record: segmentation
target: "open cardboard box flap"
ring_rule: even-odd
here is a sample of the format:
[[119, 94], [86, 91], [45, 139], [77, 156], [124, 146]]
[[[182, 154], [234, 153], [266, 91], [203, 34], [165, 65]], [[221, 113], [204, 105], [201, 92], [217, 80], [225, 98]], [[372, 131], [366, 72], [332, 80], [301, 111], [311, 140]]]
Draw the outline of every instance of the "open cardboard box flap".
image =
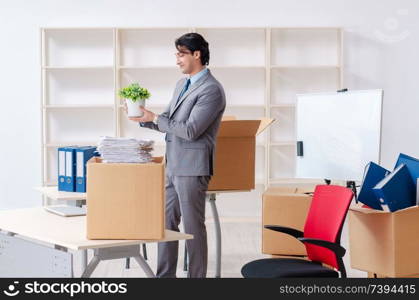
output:
[[208, 186], [208, 191], [219, 191], [224, 190], [236, 191], [251, 190], [255, 188], [255, 169], [256, 135], [260, 133], [272, 123], [274, 119], [269, 119], [265, 118], [257, 120], [238, 120], [233, 116], [223, 116], [217, 138], [214, 169], [214, 174]]
[[218, 134], [218, 137], [252, 137], [256, 136], [265, 130], [274, 120], [269, 118], [263, 118], [259, 120], [238, 120], [232, 116], [225, 116], [222, 121], [220, 127]]
[[353, 211], [362, 213], [367, 214], [401, 214], [409, 210], [418, 209], [419, 207], [417, 206], [413, 206], [398, 210], [394, 212], [391, 212], [379, 210], [368, 208], [362, 207], [358, 205], [354, 205], [350, 207], [350, 210]]
[[258, 129], [256, 133], [256, 135], [259, 135], [261, 133], [275, 121], [275, 119], [267, 118], [262, 118]]

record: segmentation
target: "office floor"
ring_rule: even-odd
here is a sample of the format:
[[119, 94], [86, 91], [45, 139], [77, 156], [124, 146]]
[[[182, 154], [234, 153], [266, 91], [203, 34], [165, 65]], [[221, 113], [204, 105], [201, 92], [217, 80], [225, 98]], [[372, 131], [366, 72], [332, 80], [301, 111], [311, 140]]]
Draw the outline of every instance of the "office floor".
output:
[[[259, 218], [221, 218], [222, 240], [222, 277], [228, 278], [237, 277], [242, 277], [240, 271], [242, 266], [249, 261], [268, 256], [261, 254], [261, 226]], [[92, 277], [145, 277], [144, 273], [135, 261], [131, 260], [131, 269], [125, 269], [125, 259], [102, 261], [92, 275]], [[214, 225], [212, 219], [208, 218], [207, 222], [208, 244], [208, 277], [214, 277], [215, 269], [215, 254]], [[156, 258], [157, 250], [156, 244], [147, 244], [148, 261], [153, 271], [155, 271], [157, 262]], [[349, 257], [348, 251], [345, 256], [345, 265], [347, 269], [348, 277], [366, 277], [367, 273], [356, 270], [350, 268]], [[178, 268], [177, 277], [187, 277], [183, 270], [183, 261], [184, 243], [180, 241]], [[74, 254], [75, 268], [75, 276], [80, 276], [80, 253]], [[345, 225], [342, 235], [342, 245], [348, 250], [348, 231]], [[93, 252], [89, 251], [89, 260]]]

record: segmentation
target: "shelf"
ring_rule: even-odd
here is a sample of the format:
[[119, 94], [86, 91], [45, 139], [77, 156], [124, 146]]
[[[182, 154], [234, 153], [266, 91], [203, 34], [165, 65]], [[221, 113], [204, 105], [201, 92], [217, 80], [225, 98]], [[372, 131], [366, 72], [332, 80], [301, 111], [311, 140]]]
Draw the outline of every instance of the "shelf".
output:
[[266, 33], [265, 28], [199, 28], [195, 30], [204, 36], [210, 46], [211, 55], [210, 60], [210, 64], [217, 66], [242, 65], [261, 66], [265, 65], [266, 47], [265, 49]]
[[96, 141], [91, 143], [85, 142], [78, 142], [72, 143], [68, 142], [62, 143], [50, 143], [44, 144], [44, 147], [48, 148], [63, 147], [71, 146], [75, 145], [80, 146], [96, 146], [98, 143], [98, 141]]
[[94, 106], [99, 105], [107, 105], [114, 104], [115, 96], [114, 84], [115, 80], [114, 76], [115, 72], [110, 68], [81, 68], [77, 69], [73, 68], [54, 68], [45, 73], [45, 91], [44, 104], [57, 106], [62, 105], [66, 105], [74, 106], [75, 104], [90, 105]]
[[160, 29], [144, 28], [125, 30], [124, 29], [118, 30], [120, 61], [120, 66], [130, 66], [151, 67], [160, 66], [164, 67], [169, 66], [176, 66], [176, 58], [174, 54], [176, 51], [174, 44], [174, 40], [190, 30], [190, 29], [186, 27], [184, 28]]
[[289, 178], [283, 177], [285, 178], [269, 178], [269, 183], [290, 183], [297, 182], [297, 179], [295, 178]]
[[93, 140], [98, 140], [100, 136], [116, 136], [115, 111], [111, 109], [51, 109], [53, 110], [48, 110], [44, 117], [47, 127], [45, 130], [45, 136], [44, 140], [47, 144], [51, 142], [58, 143], [66, 143], [70, 141], [90, 142]]
[[264, 106], [265, 105], [266, 85], [266, 73], [265, 69], [230, 68], [228, 69], [213, 69], [212, 74], [216, 77], [219, 82], [222, 82], [224, 89], [228, 105], [243, 105], [243, 103], [248, 103], [248, 104]]
[[[65, 143], [50, 143], [43, 145], [48, 148], [61, 147], [77, 145], [80, 146], [89, 146], [94, 145], [94, 146], [98, 144], [98, 141], [96, 141], [91, 143], [83, 142]], [[167, 145], [166, 144], [166, 143], [162, 141], [156, 141], [155, 144], [155, 146], [159, 146], [159, 147]]]
[[119, 78], [119, 85], [122, 87], [126, 86], [134, 82], [139, 82], [141, 86], [147, 87], [151, 94], [150, 99], [146, 101], [151, 104], [152, 103], [155, 105], [162, 106], [167, 105], [173, 95], [173, 89], [179, 79], [183, 76], [180, 71], [175, 68], [168, 68], [163, 71], [157, 68], [146, 68], [142, 69], [127, 69], [121, 70]]
[[102, 31], [113, 30], [116, 28], [112, 27], [42, 27], [40, 28], [48, 32], [57, 31], [79, 31], [83, 32], [87, 30], [89, 31], [93, 30]]
[[114, 66], [44, 66], [43, 69], [48, 70], [82, 70], [99, 69], [99, 70], [106, 69], [113, 70], [114, 68]]
[[338, 65], [274, 65], [270, 67], [272, 68], [270, 69], [337, 69], [341, 67]]
[[271, 29], [276, 31], [278, 30], [282, 31], [287, 30], [306, 30], [304, 31], [311, 30], [309, 31], [318, 30], [322, 31], [320, 30], [328, 31], [333, 30], [338, 31], [342, 29], [339, 27], [325, 27], [317, 26], [319, 27], [313, 26], [308, 27], [302, 26], [298, 26], [296, 27], [271, 27]]
[[56, 200], [72, 201], [73, 200], [85, 200], [87, 196], [86, 197], [86, 193], [69, 192], [59, 191], [57, 186], [46, 186], [42, 187], [36, 187], [35, 189], [40, 192], [45, 196], [51, 199]]
[[44, 109], [97, 109], [95, 108], [104, 109], [114, 109], [115, 106], [113, 105], [103, 105], [97, 104], [99, 105], [46, 105], [45, 104]]
[[260, 104], [258, 105], [254, 105], [248, 104], [250, 105], [242, 104], [244, 105], [238, 104], [233, 104], [229, 105], [226, 105], [226, 108], [261, 108], [265, 109], [265, 105]]
[[264, 69], [267, 68], [263, 65], [209, 65], [208, 69]]
[[[224, 116], [234, 116], [236, 119], [241, 120], [251, 120], [260, 119], [266, 117], [266, 107], [261, 105], [257, 106], [253, 105], [251, 106], [231, 105], [227, 105], [225, 110], [224, 112]], [[264, 134], [265, 132], [261, 133]]]
[[275, 108], [292, 108], [296, 107], [296, 104], [295, 103], [291, 103], [287, 104], [289, 103], [285, 104], [286, 103], [282, 104], [271, 104], [270, 107]]
[[[51, 185], [51, 191], [57, 184], [57, 147], [97, 145], [100, 136], [105, 135], [155, 140], [153, 156], [164, 156], [166, 145], [163, 133], [141, 127], [127, 118], [123, 110], [123, 100], [117, 96], [118, 89], [133, 82], [138, 82], [153, 94], [146, 104], [146, 108], [159, 114], [168, 108], [175, 84], [183, 75], [176, 63], [174, 40], [186, 32], [197, 32], [202, 34], [209, 43], [211, 52], [209, 69], [225, 89], [227, 104], [224, 115], [232, 115], [240, 119], [252, 120], [269, 116], [278, 120], [255, 140], [255, 186], [258, 193], [271, 184], [316, 183], [315, 179], [294, 179], [297, 161], [296, 150], [296, 94], [334, 91], [342, 88], [342, 29], [329, 27], [309, 28], [305, 27], [289, 28], [262, 27], [162, 28], [115, 27], [111, 28], [42, 28], [42, 52], [41, 69], [43, 90], [41, 107], [42, 117], [42, 151], [44, 160], [42, 166], [43, 185]], [[72, 143], [66, 141], [84, 141]]]
[[68, 29], [64, 31], [43, 28], [45, 47], [45, 57], [44, 66], [57, 66], [61, 67], [84, 66], [108, 66], [114, 64], [114, 29], [108, 29], [91, 28], [87, 29]]
[[269, 175], [270, 178], [291, 178], [295, 177], [296, 159], [296, 152], [295, 147], [290, 145], [282, 147], [270, 147], [269, 151], [270, 159], [270, 164], [272, 167], [270, 168]]
[[270, 112], [271, 119], [272, 117], [278, 121], [270, 127], [270, 137], [271, 143], [281, 142], [295, 141], [296, 136], [295, 117], [295, 107], [280, 107], [278, 108], [272, 108]]
[[339, 90], [340, 80], [340, 68], [277, 68], [272, 70], [271, 75], [271, 104], [282, 104], [296, 101], [296, 95], [304, 93], [327, 92]]
[[281, 142], [272, 142], [271, 141], [270, 146], [276, 147], [281, 146], [296, 146], [296, 141], [285, 141]]
[[193, 28], [183, 27], [118, 27], [119, 32], [126, 31], [133, 31], [137, 32], [148, 31], [172, 31], [176, 30], [179, 31], [183, 30], [183, 31], [187, 30], [188, 32], [193, 30], [191, 29]]
[[[209, 65], [208, 69], [257, 69], [265, 69], [265, 65]], [[151, 66], [143, 65], [145, 66], [138, 65], [140, 66], [120, 66], [116, 68], [123, 70], [125, 69], [130, 70], [140, 70], [145, 69], [143, 70], [151, 69], [155, 69], [159, 70], [159, 69], [163, 70], [168, 69], [179, 69], [179, 67], [175, 65], [159, 66]]]
[[178, 69], [178, 66], [174, 65], [173, 66], [167, 65], [169, 66], [121, 66], [117, 67], [118, 69], [123, 70], [151, 70], [155, 69], [159, 70], [174, 69]]
[[[161, 104], [155, 105], [148, 105], [146, 104], [145, 108], [148, 109], [163, 109], [167, 108], [168, 104], [166, 105], [163, 104], [159, 105]], [[119, 107], [118, 105], [119, 109], [123, 109], [124, 107], [124, 105], [119, 105]]]
[[335, 28], [325, 29], [321, 30], [308, 28], [293, 28], [277, 29], [271, 29], [271, 59], [272, 65], [311, 66], [338, 65], [340, 60], [340, 30]]

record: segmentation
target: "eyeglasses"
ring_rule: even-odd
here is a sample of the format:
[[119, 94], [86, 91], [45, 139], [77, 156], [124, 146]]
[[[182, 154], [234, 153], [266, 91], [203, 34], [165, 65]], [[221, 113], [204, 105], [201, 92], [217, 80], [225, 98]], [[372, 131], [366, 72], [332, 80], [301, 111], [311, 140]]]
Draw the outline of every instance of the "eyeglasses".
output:
[[188, 54], [192, 54], [191, 52], [187, 51], [180, 51], [175, 53], [174, 53], [177, 58], [182, 57], [183, 57]]

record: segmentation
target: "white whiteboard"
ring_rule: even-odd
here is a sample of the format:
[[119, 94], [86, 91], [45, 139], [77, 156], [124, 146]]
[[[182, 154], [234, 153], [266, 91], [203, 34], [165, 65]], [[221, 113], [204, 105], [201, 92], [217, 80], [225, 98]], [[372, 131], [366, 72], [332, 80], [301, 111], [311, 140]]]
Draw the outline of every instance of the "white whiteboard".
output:
[[364, 90], [362, 91], [351, 91], [343, 92], [303, 94], [297, 95], [296, 120], [296, 139], [303, 142], [303, 156], [296, 156], [296, 178], [314, 178], [338, 180], [351, 180], [358, 181], [362, 180], [365, 165], [371, 161], [380, 163], [380, 146], [383, 90]]

